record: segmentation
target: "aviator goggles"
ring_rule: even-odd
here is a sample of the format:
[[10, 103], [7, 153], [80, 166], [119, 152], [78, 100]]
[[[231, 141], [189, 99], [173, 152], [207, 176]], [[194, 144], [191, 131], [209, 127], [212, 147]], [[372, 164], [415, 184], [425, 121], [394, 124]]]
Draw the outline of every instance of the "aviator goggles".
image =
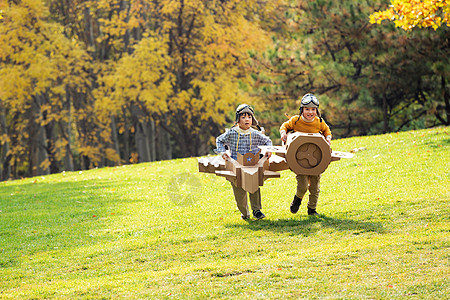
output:
[[236, 113], [237, 115], [242, 114], [240, 113], [247, 109], [251, 111], [252, 114], [254, 114], [254, 111], [252, 107], [246, 104], [241, 104], [241, 106], [240, 104], [236, 110]]
[[301, 107], [309, 105], [311, 103], [312, 103], [317, 107], [319, 107], [319, 102], [317, 98], [312, 94], [307, 94], [302, 98], [301, 103]]

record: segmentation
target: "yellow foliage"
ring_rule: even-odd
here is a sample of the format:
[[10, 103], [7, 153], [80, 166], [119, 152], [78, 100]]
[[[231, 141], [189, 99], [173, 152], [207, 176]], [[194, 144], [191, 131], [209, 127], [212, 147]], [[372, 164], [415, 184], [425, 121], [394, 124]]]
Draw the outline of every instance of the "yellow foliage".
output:
[[94, 146], [87, 145], [85, 146], [81, 146], [78, 148], [79, 150], [80, 155], [88, 156], [94, 163], [100, 161], [100, 149]]
[[4, 145], [5, 143], [9, 143], [10, 141], [10, 137], [6, 134], [2, 134], [4, 135], [0, 135], [0, 145]]
[[68, 141], [64, 139], [58, 139], [55, 143], [55, 148], [58, 149], [66, 149], [64, 148], [68, 145]]
[[391, 0], [391, 6], [386, 10], [373, 13], [370, 17], [370, 22], [379, 24], [384, 20], [389, 20], [394, 22], [397, 27], [401, 27], [405, 30], [409, 30], [415, 27], [431, 27], [436, 30], [439, 27], [443, 25], [450, 26], [450, 0]]
[[47, 113], [48, 121], [60, 119], [60, 113], [62, 108], [61, 99], [66, 92], [65, 84], [77, 84], [81, 86], [80, 81], [85, 80], [82, 73], [74, 74], [74, 67], [81, 71], [81, 66], [85, 60], [82, 56], [84, 52], [77, 47], [75, 42], [68, 40], [64, 35], [62, 27], [55, 23], [45, 22], [48, 12], [42, 1], [25, 0], [16, 5], [12, 4], [7, 7], [6, 17], [0, 27], [0, 95], [5, 103], [5, 107], [12, 110], [11, 112], [19, 111], [23, 112], [28, 108], [35, 95], [45, 95], [49, 103], [42, 109]]
[[58, 148], [58, 146], [60, 146], [55, 144], [54, 154], [56, 159], [59, 161], [63, 161], [65, 157], [66, 153], [66, 148], [62, 147], [63, 148]]
[[130, 156], [129, 161], [130, 163], [135, 164], [139, 162], [139, 157], [137, 152], [132, 152]]
[[[219, 126], [224, 125], [228, 112], [234, 109], [238, 102], [248, 102], [252, 99], [239, 89], [239, 85], [246, 82], [248, 74], [245, 63], [250, 49], [263, 50], [270, 41], [259, 25], [254, 7], [262, 5], [256, 0], [230, 0], [226, 1], [182, 0], [139, 1], [79, 0], [69, 1], [67, 20], [74, 22], [66, 27], [50, 20], [56, 20], [59, 16], [50, 16], [46, 1], [36, 0], [2, 1], [0, 9], [4, 10], [0, 24], [0, 98], [7, 114], [18, 116], [15, 139], [25, 144], [30, 137], [27, 129], [33, 122], [43, 125], [58, 121], [62, 127], [70, 121], [74, 152], [88, 156], [95, 164], [111, 139], [111, 116], [121, 118], [123, 113], [127, 114], [132, 104], [142, 108], [146, 118], [159, 118], [167, 123], [176, 118], [182, 118], [186, 126], [183, 130], [197, 130], [212, 121]], [[54, 147], [59, 159], [63, 159], [67, 142], [53, 137], [55, 141]], [[117, 153], [112, 149], [104, 151], [109, 159], [117, 161]], [[118, 125], [119, 133], [123, 133], [127, 124]], [[12, 149], [19, 153], [20, 145], [15, 145]], [[274, 6], [275, 0], [267, 3], [268, 7]], [[81, 124], [90, 124], [83, 128], [77, 128]]]
[[[174, 116], [177, 118], [183, 117], [184, 124], [193, 132], [199, 126], [208, 126], [204, 124], [211, 120], [221, 127], [225, 124], [227, 113], [235, 108], [238, 102], [246, 101], [250, 99], [246, 93], [239, 92], [239, 83], [247, 81], [247, 71], [245, 62], [248, 57], [248, 51], [252, 49], [263, 50], [270, 42], [264, 31], [259, 27], [258, 22], [249, 21], [253, 5], [260, 5], [252, 1], [234, 1], [223, 2], [187, 1], [180, 18], [184, 21], [180, 29], [175, 21], [179, 11], [175, 9], [177, 1], [166, 1], [166, 10], [175, 16], [164, 21], [163, 32], [174, 32], [181, 33], [172, 37], [171, 44], [176, 45], [171, 54], [172, 61], [171, 66], [173, 74], [177, 74], [173, 83], [176, 93], [168, 99], [168, 106], [172, 108], [173, 113], [183, 114]], [[192, 20], [194, 25], [192, 32], [188, 36], [186, 32]], [[215, 14], [210, 13], [209, 9], [214, 10]]]
[[116, 162], [118, 162], [120, 161], [120, 157], [118, 153], [113, 149], [112, 148], [108, 148], [106, 149], [105, 150], [105, 156], [108, 160]]
[[39, 167], [42, 169], [48, 169], [50, 167], [51, 163], [49, 159], [46, 159], [40, 163]]

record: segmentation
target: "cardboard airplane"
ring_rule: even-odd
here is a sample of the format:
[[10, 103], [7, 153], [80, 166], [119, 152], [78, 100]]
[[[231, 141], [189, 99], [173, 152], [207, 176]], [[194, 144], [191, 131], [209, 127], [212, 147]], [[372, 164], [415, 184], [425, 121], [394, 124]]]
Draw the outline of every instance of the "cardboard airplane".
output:
[[[344, 158], [351, 158], [354, 154], [344, 152], [332, 151], [329, 145], [321, 134], [294, 132], [288, 134], [285, 146], [260, 146], [261, 151], [254, 155], [251, 152], [244, 155], [237, 153], [237, 160], [232, 159], [224, 160], [221, 156], [203, 157], [198, 160], [199, 166], [199, 172], [212, 173], [224, 177], [229, 181], [242, 188], [246, 191], [252, 193], [256, 192], [266, 179], [271, 178], [280, 178], [278, 171], [289, 169], [298, 175], [318, 175], [324, 172], [330, 163]], [[269, 152], [275, 153], [268, 159], [264, 155], [261, 159], [259, 154]]]
[[261, 185], [262, 187], [264, 180], [271, 178], [279, 178], [280, 174], [269, 169], [270, 163], [266, 157], [259, 158], [261, 152], [260, 150], [257, 154], [247, 153], [245, 155], [237, 154], [237, 160], [232, 159], [224, 160], [221, 156], [209, 157], [204, 157], [199, 160], [199, 172], [214, 173], [218, 176], [222, 176], [237, 186], [241, 187], [246, 191], [252, 193], [256, 192]]

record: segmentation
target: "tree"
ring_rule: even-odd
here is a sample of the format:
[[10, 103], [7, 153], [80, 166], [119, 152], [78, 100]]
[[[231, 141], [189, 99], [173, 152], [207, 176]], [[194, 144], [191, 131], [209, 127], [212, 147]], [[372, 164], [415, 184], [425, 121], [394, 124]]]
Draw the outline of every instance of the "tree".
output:
[[429, 89], [424, 83], [429, 81], [424, 79], [437, 74], [431, 67], [433, 61], [446, 61], [441, 58], [449, 55], [445, 46], [424, 50], [417, 54], [417, 46], [431, 38], [435, 44], [439, 41], [446, 46], [446, 34], [441, 31], [429, 34], [419, 33], [411, 37], [408, 33], [395, 30], [394, 26], [379, 27], [369, 24], [368, 17], [372, 10], [373, 2], [363, 1], [347, 1], [335, 2], [318, 0], [316, 1], [293, 1], [279, 13], [285, 18], [283, 23], [288, 24], [287, 32], [276, 32], [274, 47], [263, 54], [255, 55], [253, 62], [255, 85], [260, 93], [264, 95], [274, 110], [297, 114], [299, 104], [298, 99], [307, 92], [313, 92], [319, 95], [321, 100], [321, 108], [326, 120], [331, 124], [335, 136], [346, 136], [379, 133], [408, 128], [418, 124], [418, 118], [429, 118], [430, 102], [420, 95], [428, 94]]
[[[170, 59], [167, 54], [167, 46], [162, 39], [156, 36], [152, 36], [143, 39], [135, 46], [132, 54], [126, 54], [118, 63], [113, 74], [102, 79], [105, 85], [110, 87], [110, 97], [104, 97], [101, 101], [97, 101], [97, 110], [100, 115], [107, 115], [108, 111], [114, 114], [120, 114], [121, 110], [130, 112], [135, 138], [136, 148], [140, 162], [156, 160], [156, 147], [155, 140], [156, 136], [155, 119], [153, 116], [164, 116], [168, 111], [167, 100], [173, 93], [172, 88], [173, 76], [169, 71]], [[126, 129], [122, 127], [122, 132]]]
[[389, 8], [383, 11], [376, 12], [370, 15], [370, 22], [379, 24], [384, 20], [390, 20], [394, 22], [396, 26], [404, 29], [405, 30], [409, 30], [415, 27], [431, 27], [436, 30], [440, 26], [445, 25], [450, 26], [450, 0], [390, 0], [391, 4]]
[[[440, 31], [433, 34], [416, 31], [409, 36], [417, 43], [411, 45], [417, 52], [413, 60], [422, 62], [418, 66], [421, 70], [425, 65], [428, 71], [422, 74], [420, 80], [420, 88], [416, 97], [422, 106], [426, 103], [432, 103], [428, 109], [436, 119], [434, 120], [428, 120], [427, 125], [430, 126], [441, 124], [446, 125], [450, 125], [450, 104], [449, 79], [450, 75], [448, 45], [448, 26], [450, 26], [450, 1], [446, 0], [428, 0], [424, 1], [412, 0], [392, 0], [389, 8], [383, 11], [376, 12], [370, 15], [370, 22], [380, 24], [385, 19], [393, 21], [396, 26], [408, 31], [416, 27], [431, 27], [436, 31]], [[416, 68], [411, 74], [417, 74]], [[421, 35], [419, 41], [416, 35]]]
[[4, 163], [10, 163], [15, 177], [22, 175], [42, 175], [58, 169], [58, 153], [64, 155], [68, 149], [69, 137], [62, 135], [57, 135], [58, 128], [64, 131], [67, 113], [64, 109], [65, 89], [68, 80], [72, 79], [70, 61], [82, 61], [82, 53], [73, 42], [64, 37], [62, 27], [57, 24], [47, 22], [48, 12], [41, 1], [26, 0], [15, 3], [11, 2], [5, 11], [4, 17], [0, 25], [0, 95], [2, 111], [6, 117], [2, 121], [2, 131], [7, 133], [7, 137], [3, 139], [3, 149], [8, 149]]
[[91, 0], [20, 0], [0, 3], [0, 9], [5, 12], [0, 22], [0, 95], [1, 155], [4, 173], [15, 177], [117, 164], [128, 161], [131, 156], [143, 161], [172, 157], [172, 148], [176, 156], [188, 156], [208, 153], [212, 135], [217, 135], [225, 124], [232, 121], [231, 114], [238, 102], [251, 102], [251, 97], [242, 88], [249, 82], [245, 61], [251, 48], [263, 49], [268, 41], [258, 19], [256, 6], [266, 4], [265, 14], [274, 7], [271, 1], [237, 1], [163, 0], [158, 1], [138, 0], [121, 1]]
[[[58, 12], [59, 18], [65, 24], [67, 33], [74, 34], [87, 45], [88, 51], [93, 58], [92, 85], [97, 115], [101, 121], [102, 135], [112, 134], [112, 144], [116, 144], [111, 128], [117, 128], [125, 141], [130, 135], [135, 137], [134, 149], [138, 152], [139, 161], [154, 160], [158, 155], [156, 141], [167, 144], [166, 137], [167, 133], [175, 143], [173, 148], [177, 156], [190, 156], [208, 153], [211, 136], [217, 135], [228, 120], [226, 112], [233, 110], [238, 101], [249, 102], [251, 98], [239, 88], [248, 81], [245, 61], [248, 57], [248, 50], [254, 48], [262, 49], [268, 41], [259, 25], [254, 7], [259, 4], [256, 0], [236, 1], [172, 0], [150, 1], [76, 1], [67, 8], [52, 0], [51, 9]], [[157, 68], [158, 54], [165, 60], [163, 69]], [[267, 9], [273, 8], [271, 1], [267, 1]], [[154, 52], [145, 55], [145, 50]], [[169, 88], [170, 92], [159, 93]]]
[[248, 79], [245, 61], [248, 57], [248, 51], [253, 48], [264, 47], [268, 41], [258, 24], [248, 19], [252, 15], [251, 8], [255, 1], [241, 1], [165, 0], [136, 2], [131, 3], [131, 10], [135, 12], [133, 24], [139, 24], [135, 31], [140, 32], [141, 39], [119, 61], [115, 72], [109, 77], [104, 77], [105, 95], [111, 95], [110, 100], [131, 112], [135, 134], [139, 135], [140, 141], [135, 144], [142, 149], [138, 151], [140, 158], [148, 156], [145, 147], [153, 148], [144, 140], [153, 129], [147, 130], [153, 122], [175, 141], [174, 150], [177, 156], [194, 156], [208, 153], [211, 138], [222, 131], [222, 127], [229, 121], [227, 112], [233, 111], [237, 103], [251, 101], [249, 94], [239, 89]]
[[239, 88], [247, 82], [247, 72], [245, 63], [250, 49], [263, 49], [268, 43], [265, 33], [261, 30], [258, 23], [251, 20], [255, 16], [250, 9], [257, 5], [256, 1], [232, 1], [177, 1], [179, 6], [168, 9], [162, 14], [165, 24], [161, 33], [168, 36], [169, 55], [173, 57], [172, 66], [172, 72], [175, 76], [174, 89], [174, 96], [170, 98], [168, 103], [171, 110], [171, 121], [178, 125], [173, 128], [167, 128], [179, 143], [182, 153], [189, 155], [198, 155], [207, 153], [209, 149], [206, 147], [211, 140], [211, 136], [216, 136], [222, 131], [221, 127], [227, 122], [227, 112], [233, 111], [238, 102], [251, 102], [249, 95]]

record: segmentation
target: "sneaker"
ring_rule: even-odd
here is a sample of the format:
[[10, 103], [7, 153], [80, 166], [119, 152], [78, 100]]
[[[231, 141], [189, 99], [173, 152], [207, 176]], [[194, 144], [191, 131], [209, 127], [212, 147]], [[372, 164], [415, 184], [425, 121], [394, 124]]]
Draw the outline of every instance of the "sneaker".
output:
[[245, 216], [242, 214], [241, 213], [241, 217], [243, 220], [247, 220], [251, 217], [249, 215]]
[[257, 220], [261, 219], [265, 218], [265, 215], [259, 210], [254, 210], [253, 212], [253, 216], [257, 219], [259, 219]]
[[308, 215], [313, 216], [321, 216], [317, 213], [316, 209], [312, 209], [308, 207]]
[[302, 199], [298, 197], [296, 196], [298, 195], [295, 195], [293, 200], [290, 206], [290, 210], [293, 214], [297, 213], [301, 204]]

